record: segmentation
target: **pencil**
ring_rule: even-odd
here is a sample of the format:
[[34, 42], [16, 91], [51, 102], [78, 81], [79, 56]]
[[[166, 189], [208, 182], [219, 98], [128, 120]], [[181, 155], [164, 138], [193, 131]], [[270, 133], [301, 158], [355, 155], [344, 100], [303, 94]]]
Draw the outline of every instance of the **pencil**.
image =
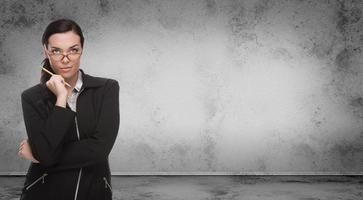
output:
[[[47, 68], [42, 67], [42, 70], [46, 72], [52, 76], [55, 75], [55, 74], [46, 69]], [[68, 85], [66, 86], [71, 87], [71, 85], [66, 82], [65, 81], [65, 85]]]

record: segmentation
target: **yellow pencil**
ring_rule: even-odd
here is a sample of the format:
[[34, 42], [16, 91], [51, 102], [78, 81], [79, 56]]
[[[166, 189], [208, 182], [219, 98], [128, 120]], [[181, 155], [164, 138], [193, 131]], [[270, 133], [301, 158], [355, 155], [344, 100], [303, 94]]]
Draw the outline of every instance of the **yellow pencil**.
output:
[[[47, 68], [42, 67], [42, 70], [46, 72], [52, 76], [55, 75], [55, 74], [46, 69]], [[65, 81], [65, 85], [68, 85], [66, 86], [71, 87], [71, 85], [66, 82]]]

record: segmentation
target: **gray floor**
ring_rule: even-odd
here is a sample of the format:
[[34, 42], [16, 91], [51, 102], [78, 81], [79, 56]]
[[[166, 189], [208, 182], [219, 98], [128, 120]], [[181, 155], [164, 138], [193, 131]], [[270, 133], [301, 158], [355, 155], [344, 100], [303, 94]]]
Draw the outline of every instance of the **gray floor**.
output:
[[[169, 200], [173, 199], [178, 200], [184, 199], [189, 200], [197, 200], [201, 199], [206, 200], [239, 199], [258, 200], [291, 200], [295, 199], [300, 200], [332, 200], [336, 199], [355, 200], [363, 200], [363, 176], [112, 176], [113, 194], [115, 200], [141, 200], [146, 199], [157, 200]], [[0, 200], [14, 200], [19, 198], [19, 193], [25, 177], [0, 177]]]

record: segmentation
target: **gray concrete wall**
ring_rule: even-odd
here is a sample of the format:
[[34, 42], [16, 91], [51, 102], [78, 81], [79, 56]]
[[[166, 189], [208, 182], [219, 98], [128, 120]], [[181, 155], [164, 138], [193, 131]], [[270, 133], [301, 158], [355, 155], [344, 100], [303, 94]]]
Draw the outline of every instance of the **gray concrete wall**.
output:
[[363, 173], [363, 167], [363, 34], [362, 3], [358, 1], [285, 1], [263, 0], [235, 1], [230, 0], [166, 1], [159, 0], [111, 1], [107, 0], [93, 1], [1, 1], [0, 20], [1, 31], [0, 39], [0, 139], [1, 145], [0, 160], [0, 171], [4, 173], [25, 171], [29, 163], [16, 156], [19, 141], [26, 136], [21, 109], [20, 92], [37, 83], [42, 59], [41, 36], [45, 27], [51, 20], [63, 17], [72, 18], [80, 24], [85, 34], [85, 53], [82, 58], [81, 66], [87, 73], [117, 79], [120, 84], [120, 102], [121, 124], [118, 137], [110, 157], [111, 168], [114, 173], [231, 173], [264, 173], [269, 174], [292, 173]]

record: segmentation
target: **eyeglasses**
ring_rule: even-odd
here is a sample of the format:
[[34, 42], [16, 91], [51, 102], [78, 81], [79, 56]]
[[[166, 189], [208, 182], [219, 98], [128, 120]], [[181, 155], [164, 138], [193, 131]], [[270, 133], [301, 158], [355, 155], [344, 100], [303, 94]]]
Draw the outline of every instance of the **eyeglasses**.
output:
[[79, 58], [82, 53], [82, 50], [78, 49], [79, 48], [74, 48], [64, 54], [63, 51], [59, 50], [60, 49], [56, 49], [50, 50], [52, 51], [47, 50], [50, 56], [56, 61], [60, 61], [64, 59], [64, 57], [66, 57], [70, 60], [75, 60]]

